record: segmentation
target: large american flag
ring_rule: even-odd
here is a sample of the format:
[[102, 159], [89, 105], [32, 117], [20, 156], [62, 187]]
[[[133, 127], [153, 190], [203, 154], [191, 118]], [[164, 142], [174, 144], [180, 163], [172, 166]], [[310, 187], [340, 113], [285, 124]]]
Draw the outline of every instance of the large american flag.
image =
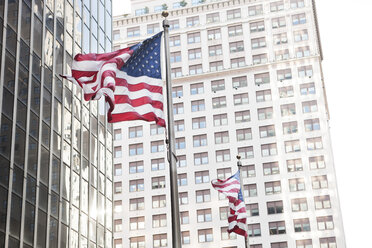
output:
[[247, 217], [246, 208], [243, 197], [241, 189], [240, 178], [240, 173], [239, 171], [227, 179], [223, 180], [220, 179], [212, 180], [212, 186], [217, 190], [222, 193], [226, 195], [229, 201], [229, 206], [230, 210], [228, 214], [228, 221], [229, 225], [228, 230], [229, 233], [234, 232], [247, 238]]
[[154, 121], [160, 126], [165, 126], [163, 107], [163, 82], [161, 78], [160, 55], [161, 38], [162, 31], [154, 36], [139, 43], [133, 46], [109, 53], [99, 54], [80, 54], [76, 55], [72, 64], [72, 75], [63, 77], [79, 85], [83, 90], [85, 100], [96, 100], [104, 96], [109, 105], [108, 118], [108, 122], [116, 122], [134, 120]]

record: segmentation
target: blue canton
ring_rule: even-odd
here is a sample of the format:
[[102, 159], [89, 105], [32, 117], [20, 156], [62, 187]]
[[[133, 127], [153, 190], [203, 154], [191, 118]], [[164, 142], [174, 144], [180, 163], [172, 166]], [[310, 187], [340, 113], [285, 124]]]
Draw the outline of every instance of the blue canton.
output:
[[142, 76], [146, 76], [154, 78], [161, 79], [160, 53], [161, 41], [162, 33], [164, 32], [159, 32], [159, 33], [129, 48], [134, 51], [132, 55], [121, 69], [122, 71], [126, 72], [129, 76], [138, 77]]

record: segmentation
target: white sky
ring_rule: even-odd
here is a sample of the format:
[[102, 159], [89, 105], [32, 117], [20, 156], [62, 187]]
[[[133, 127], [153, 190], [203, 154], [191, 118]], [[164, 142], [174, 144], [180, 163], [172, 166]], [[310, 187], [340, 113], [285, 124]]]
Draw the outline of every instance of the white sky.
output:
[[[324, 57], [323, 64], [324, 77], [331, 119], [330, 124], [337, 180], [347, 244], [349, 248], [366, 247], [370, 242], [370, 223], [372, 219], [372, 188], [368, 183], [372, 178], [372, 157], [368, 152], [372, 152], [372, 83], [370, 69], [372, 72], [372, 27], [372, 1], [364, 0], [345, 1], [327, 0], [316, 0], [317, 6], [320, 34]], [[122, 14], [130, 11], [129, 0], [113, 0], [114, 15]]]

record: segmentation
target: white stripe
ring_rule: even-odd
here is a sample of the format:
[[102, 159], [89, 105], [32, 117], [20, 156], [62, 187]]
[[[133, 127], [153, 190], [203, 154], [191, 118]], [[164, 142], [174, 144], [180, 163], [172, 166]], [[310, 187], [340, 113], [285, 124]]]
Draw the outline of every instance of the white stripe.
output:
[[[74, 60], [72, 64], [72, 70], [85, 71], [98, 71], [107, 60], [102, 61], [86, 60], [80, 61], [76, 61]], [[130, 58], [130, 54], [129, 53], [125, 53], [118, 56], [112, 58], [112, 59], [117, 58], [118, 58], [122, 59], [124, 63]]]
[[235, 221], [229, 223], [229, 227], [228, 230], [232, 230], [235, 226], [238, 226], [239, 228], [244, 230], [247, 231], [247, 224], [242, 223]]
[[92, 81], [95, 75], [90, 76], [92, 77], [86, 77], [86, 76], [78, 78], [78, 80], [82, 83], [89, 82], [87, 81]]
[[164, 114], [162, 110], [154, 108], [149, 104], [142, 105], [137, 107], [134, 107], [126, 103], [122, 104], [116, 104], [114, 109], [112, 113], [115, 114], [117, 114], [129, 112], [136, 112], [140, 115], [142, 115], [153, 112], [157, 117], [164, 119]]
[[143, 97], [148, 97], [152, 99], [154, 101], [159, 101], [163, 102], [163, 95], [159, 93], [155, 93], [151, 92], [146, 89], [144, 89], [137, 91], [129, 91], [128, 88], [121, 86], [119, 86], [115, 88], [115, 95], [119, 96], [120, 95], [126, 95], [132, 100], [134, 100]]
[[131, 76], [127, 74], [127, 73], [120, 70], [119, 69], [116, 73], [117, 78], [127, 79], [128, 84], [132, 84], [132, 85], [140, 83], [145, 83], [154, 86], [158, 86], [162, 87], [164, 83], [163, 82], [161, 79], [154, 78], [146, 76], [134, 77]]

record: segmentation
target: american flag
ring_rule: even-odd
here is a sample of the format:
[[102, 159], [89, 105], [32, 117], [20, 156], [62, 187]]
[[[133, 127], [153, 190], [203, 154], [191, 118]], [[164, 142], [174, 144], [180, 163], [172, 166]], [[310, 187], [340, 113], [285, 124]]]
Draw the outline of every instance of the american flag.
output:
[[99, 54], [77, 54], [72, 64], [72, 75], [63, 77], [79, 85], [83, 89], [85, 101], [96, 100], [104, 96], [109, 105], [108, 116], [108, 122], [116, 122], [134, 120], [154, 121], [160, 126], [165, 126], [163, 107], [163, 82], [161, 78], [160, 53], [161, 40], [162, 32], [153, 36], [136, 45], [109, 53]]
[[223, 180], [217, 179], [211, 182], [213, 187], [220, 192], [226, 195], [229, 201], [229, 206], [230, 210], [228, 216], [228, 220], [229, 224], [228, 231], [229, 233], [234, 232], [240, 235], [247, 237], [247, 223], [246, 225], [247, 217], [246, 208], [243, 197], [241, 189], [240, 178], [240, 173], [239, 171], [227, 179]]

